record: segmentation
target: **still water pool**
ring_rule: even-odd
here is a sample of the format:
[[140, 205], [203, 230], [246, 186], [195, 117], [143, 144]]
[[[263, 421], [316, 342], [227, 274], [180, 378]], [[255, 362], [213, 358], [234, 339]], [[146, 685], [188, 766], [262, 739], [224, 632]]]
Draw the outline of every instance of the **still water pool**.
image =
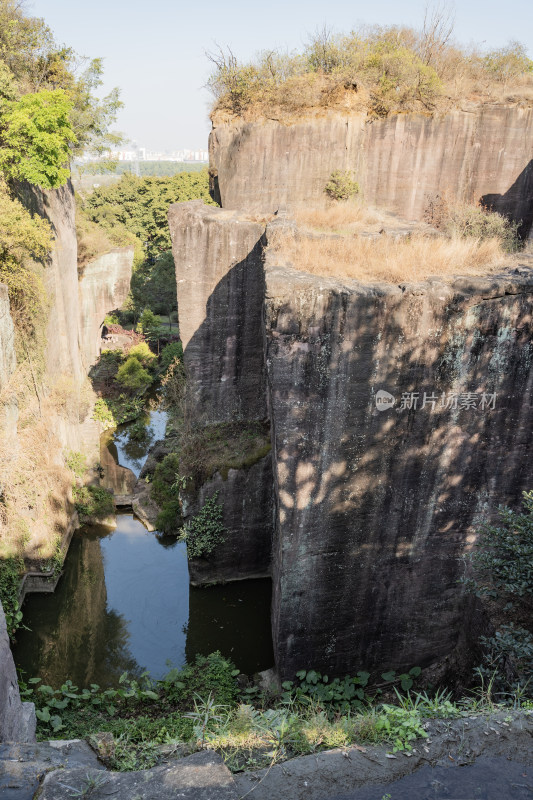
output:
[[[273, 663], [270, 623], [271, 582], [267, 579], [243, 581], [206, 588], [190, 587], [185, 543], [157, 533], [150, 533], [132, 513], [117, 514], [117, 528], [113, 531], [101, 526], [85, 526], [74, 534], [64, 566], [64, 571], [54, 594], [28, 594], [23, 608], [25, 625], [31, 630], [19, 630], [14, 653], [16, 663], [28, 677], [39, 675], [47, 683], [58, 686], [69, 676], [79, 687], [95, 683], [102, 686], [115, 685], [124, 670], [135, 676], [147, 669], [154, 678], [162, 677], [172, 665], [179, 667], [199, 653], [204, 654], [217, 650], [233, 660], [239, 669], [248, 674], [271, 667]], [[114, 436], [119, 465], [133, 467], [137, 475], [146, 457], [146, 450], [132, 452], [126, 429], [123, 425]], [[152, 411], [146, 424], [164, 431], [163, 420]]]

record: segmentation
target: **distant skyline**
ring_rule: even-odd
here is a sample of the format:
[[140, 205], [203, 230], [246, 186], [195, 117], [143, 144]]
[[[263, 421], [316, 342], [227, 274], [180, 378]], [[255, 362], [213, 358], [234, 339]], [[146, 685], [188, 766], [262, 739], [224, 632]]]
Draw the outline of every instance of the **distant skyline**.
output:
[[[44, 19], [54, 33], [58, 42], [73, 47], [81, 56], [104, 58], [104, 92], [118, 85], [125, 106], [119, 114], [116, 126], [124, 135], [151, 150], [206, 149], [210, 123], [208, 117], [212, 97], [205, 87], [211, 68], [204, 51], [228, 45], [240, 60], [250, 59], [261, 50], [277, 48], [290, 51], [303, 48], [309, 36], [325, 25], [335, 32], [348, 32], [359, 24], [403, 24], [421, 28], [426, 4], [423, 0], [366, 3], [331, 0], [327, 4], [313, 0], [286, 2], [275, 0], [261, 6], [238, 0], [196, 3], [165, 0], [153, 0], [149, 3], [132, 0], [93, 0], [91, 4], [76, 5], [66, 0], [30, 0], [25, 6], [28, 12]], [[511, 39], [522, 41], [533, 59], [533, 2], [529, 0], [508, 0], [504, 3], [487, 0], [463, 0], [458, 4], [446, 3], [455, 10], [455, 39], [464, 45], [473, 42], [490, 49], [504, 46]]]

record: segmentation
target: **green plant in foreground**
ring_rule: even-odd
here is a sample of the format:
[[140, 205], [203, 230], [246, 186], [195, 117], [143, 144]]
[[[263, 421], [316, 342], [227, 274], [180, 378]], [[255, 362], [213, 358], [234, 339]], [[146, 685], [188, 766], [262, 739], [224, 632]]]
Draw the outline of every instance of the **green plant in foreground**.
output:
[[189, 558], [206, 558], [212, 553], [216, 546], [224, 541], [226, 530], [223, 524], [223, 507], [218, 501], [218, 490], [211, 498], [207, 499], [198, 513], [184, 527], [180, 538], [184, 539], [187, 544], [187, 551]]
[[382, 704], [380, 713], [376, 722], [376, 731], [380, 734], [393, 745], [393, 752], [400, 750], [411, 750], [412, 746], [411, 742], [418, 738], [427, 738], [427, 734], [423, 727], [421, 717], [417, 710]]
[[86, 461], [86, 457], [80, 451], [70, 451], [66, 454], [65, 463], [68, 469], [69, 469], [79, 478], [83, 478], [87, 468]]

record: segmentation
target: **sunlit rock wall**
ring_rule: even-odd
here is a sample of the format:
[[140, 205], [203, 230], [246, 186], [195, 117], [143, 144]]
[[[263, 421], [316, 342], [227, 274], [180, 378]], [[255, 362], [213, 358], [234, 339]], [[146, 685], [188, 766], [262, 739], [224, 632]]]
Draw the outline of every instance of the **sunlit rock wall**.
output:
[[80, 330], [80, 342], [82, 353], [82, 363], [86, 374], [99, 355], [102, 326], [106, 315], [110, 311], [121, 307], [129, 292], [134, 254], [132, 247], [118, 249], [103, 255], [85, 265], [82, 269], [78, 284], [79, 296]]
[[311, 203], [324, 199], [324, 187], [333, 170], [348, 170], [353, 172], [360, 185], [365, 202], [382, 206], [409, 219], [421, 219], [430, 200], [441, 194], [472, 202], [483, 198], [486, 204], [524, 222], [522, 233], [526, 236], [533, 220], [533, 110], [506, 106], [474, 106], [442, 115], [400, 114], [384, 119], [371, 119], [363, 115], [329, 115], [288, 125], [271, 120], [246, 123], [214, 124], [210, 137], [210, 167], [215, 195], [226, 209], [242, 208], [250, 212], [274, 212], [280, 207], [296, 203]]
[[[277, 514], [273, 551], [273, 632], [278, 671], [285, 678], [310, 665], [329, 674], [352, 674], [364, 668], [425, 666], [454, 651], [467, 622], [460, 579], [462, 572], [461, 556], [473, 544], [475, 523], [499, 503], [519, 504], [522, 490], [533, 486], [533, 419], [532, 270], [497, 278], [459, 279], [451, 283], [436, 280], [406, 286], [368, 285], [313, 276], [266, 261], [266, 348]], [[376, 399], [380, 389], [396, 398], [395, 406], [378, 411]]]

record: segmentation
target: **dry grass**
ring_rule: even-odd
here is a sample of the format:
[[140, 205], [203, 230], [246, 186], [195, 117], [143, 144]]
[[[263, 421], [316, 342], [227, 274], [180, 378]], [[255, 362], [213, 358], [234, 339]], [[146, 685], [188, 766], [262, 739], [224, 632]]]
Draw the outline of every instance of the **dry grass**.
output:
[[58, 435], [63, 419], [75, 424], [87, 412], [89, 401], [87, 387], [76, 388], [68, 378], [63, 378], [47, 392], [39, 385], [39, 397], [32, 387], [26, 385], [28, 378], [24, 365], [20, 365], [9, 386], [0, 398], [0, 415], [13, 395], [19, 398], [19, 414], [16, 437], [8, 436], [0, 429], [0, 486], [3, 490], [0, 505], [0, 559], [19, 556], [23, 558], [28, 568], [36, 568], [47, 563], [56, 553], [58, 543], [66, 533], [72, 511], [70, 501], [74, 474], [65, 466], [63, 446]]
[[365, 282], [381, 281], [390, 283], [421, 281], [433, 276], [472, 275], [486, 274], [502, 266], [502, 262], [509, 257], [504, 254], [497, 239], [491, 239], [480, 242], [474, 239], [454, 239], [416, 235], [401, 238], [388, 234], [373, 238], [355, 235], [342, 237], [336, 236], [310, 237], [296, 233], [283, 234], [276, 232], [270, 240], [270, 247], [297, 269], [317, 275], [353, 279]]
[[358, 201], [338, 202], [332, 202], [324, 201], [323, 205], [314, 207], [302, 206], [294, 208], [292, 215], [300, 228], [320, 232], [331, 232], [340, 234], [353, 233], [364, 231], [377, 233], [385, 225], [389, 227], [396, 225], [398, 221], [386, 212], [369, 207]]

